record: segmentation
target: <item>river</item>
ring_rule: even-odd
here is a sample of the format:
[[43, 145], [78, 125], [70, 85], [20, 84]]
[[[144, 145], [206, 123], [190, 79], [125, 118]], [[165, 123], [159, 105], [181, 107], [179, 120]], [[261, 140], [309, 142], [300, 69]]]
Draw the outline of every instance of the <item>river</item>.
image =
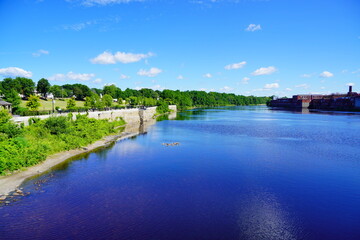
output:
[[[67, 162], [42, 175], [23, 184], [23, 190], [31, 194], [7, 205], [0, 206], [0, 239], [152, 239], [156, 240], [185, 239], [328, 239], [360, 239], [360, 114], [307, 113], [270, 110], [263, 106], [252, 107], [234, 107], [194, 110], [178, 113], [176, 120], [163, 120], [150, 127], [146, 133], [133, 138], [120, 141], [108, 148]], [[180, 145], [166, 146], [162, 143], [180, 142]]]

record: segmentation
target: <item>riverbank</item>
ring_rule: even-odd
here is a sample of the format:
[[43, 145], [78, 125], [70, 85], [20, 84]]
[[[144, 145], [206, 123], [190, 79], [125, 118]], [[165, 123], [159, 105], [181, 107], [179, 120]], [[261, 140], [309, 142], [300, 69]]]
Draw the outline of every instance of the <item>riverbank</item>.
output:
[[17, 172], [11, 175], [7, 176], [0, 177], [0, 201], [5, 201], [6, 197], [10, 196], [12, 192], [18, 189], [18, 188], [23, 182], [32, 177], [43, 174], [45, 172], [69, 159], [77, 156], [81, 154], [93, 152], [102, 148], [106, 147], [115, 142], [121, 140], [133, 137], [140, 134], [145, 132], [148, 126], [155, 124], [155, 120], [153, 121], [148, 121], [145, 125], [133, 124], [127, 124], [123, 132], [119, 134], [109, 135], [85, 147], [78, 149], [71, 150], [63, 152], [57, 153], [48, 157], [45, 161], [37, 165], [28, 168], [24, 171]]

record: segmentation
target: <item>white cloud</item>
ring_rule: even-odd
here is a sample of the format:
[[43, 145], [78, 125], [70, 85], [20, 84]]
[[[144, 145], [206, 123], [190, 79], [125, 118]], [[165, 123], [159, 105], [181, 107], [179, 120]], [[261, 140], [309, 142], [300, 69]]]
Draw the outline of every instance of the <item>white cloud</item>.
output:
[[154, 77], [161, 73], [162, 71], [161, 69], [155, 68], [150, 68], [150, 70], [147, 70], [141, 69], [136, 73], [141, 76]]
[[360, 69], [357, 69], [357, 70], [350, 72], [353, 74], [360, 73]]
[[93, 83], [99, 84], [102, 83], [102, 79], [100, 78], [98, 78], [94, 80]]
[[269, 84], [265, 84], [264, 88], [267, 89], [279, 88], [280, 87], [278, 83], [271, 83]]
[[105, 51], [105, 52], [90, 60], [93, 64], [114, 64], [118, 62], [125, 63], [123, 64], [138, 62], [144, 59], [154, 56], [154, 54], [150, 52], [146, 54], [124, 53], [126, 52], [117, 52], [114, 54], [110, 53], [112, 52]]
[[207, 89], [205, 88], [200, 88], [199, 91], [207, 91]]
[[128, 79], [131, 77], [124, 74], [121, 74], [120, 77], [120, 79]]
[[301, 77], [305, 78], [309, 78], [312, 77], [312, 74], [302, 74]]
[[209, 73], [207, 73], [203, 75], [203, 77], [208, 78], [212, 78], [212, 75]]
[[92, 21], [87, 21], [87, 22], [72, 24], [66, 25], [62, 25], [62, 27], [64, 30], [68, 30], [79, 31], [90, 25], [94, 24], [93, 23]]
[[347, 83], [346, 86], [355, 86], [355, 83]]
[[249, 77], [245, 77], [242, 79], [242, 83], [247, 84], [249, 83], [247, 82], [251, 79]]
[[301, 84], [297, 85], [294, 87], [299, 88], [308, 89], [309, 87], [309, 85], [307, 84]]
[[261, 30], [261, 28], [260, 24], [256, 25], [257, 24], [251, 24], [244, 30], [253, 32], [256, 31]]
[[143, 2], [146, 0], [83, 0], [82, 3], [83, 4], [87, 6], [102, 5], [117, 4], [124, 3], [139, 2]]
[[270, 66], [268, 67], [262, 67], [256, 70], [252, 73], [251, 74], [255, 76], [264, 75], [269, 75], [277, 71], [277, 70], [274, 66]]
[[184, 78], [184, 76], [182, 75], [180, 75], [176, 78], [179, 80], [183, 80]]
[[325, 72], [322, 72], [319, 76], [323, 78], [327, 78], [332, 77], [335, 75], [332, 73], [327, 71], [323, 71]]
[[293, 90], [290, 88], [284, 88], [286, 89], [284, 90], [289, 92]]
[[24, 77], [28, 78], [32, 77], [32, 72], [28, 71], [25, 70], [17, 67], [7, 67], [9, 68], [4, 68], [0, 69], [0, 75], [6, 77]]
[[242, 62], [226, 65], [224, 68], [227, 70], [230, 70], [243, 68], [246, 64], [246, 61], [242, 61]]
[[228, 86], [223, 86], [225, 87], [218, 89], [222, 92], [229, 92], [234, 90], [235, 89]]
[[66, 74], [56, 74], [48, 78], [51, 81], [63, 81], [67, 80], [80, 81], [88, 81], [95, 77], [95, 74], [91, 73], [90, 74], [86, 73], [81, 73], [83, 74], [77, 73], [75, 73], [71, 71]]
[[38, 57], [42, 55], [48, 55], [49, 53], [49, 51], [41, 49], [36, 52], [31, 54], [35, 57]]

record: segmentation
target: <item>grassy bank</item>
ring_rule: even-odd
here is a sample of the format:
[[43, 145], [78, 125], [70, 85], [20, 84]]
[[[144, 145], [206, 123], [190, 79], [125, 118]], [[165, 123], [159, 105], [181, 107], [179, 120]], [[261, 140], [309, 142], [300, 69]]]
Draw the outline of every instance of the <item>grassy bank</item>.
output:
[[[53, 110], [52, 101], [53, 100], [48, 100], [46, 101], [42, 99], [40, 99], [40, 106], [38, 110], [42, 111], [45, 110], [49, 111]], [[58, 107], [61, 109], [65, 110], [67, 105], [67, 99], [59, 100], [61, 99], [56, 99], [55, 101], [54, 108]], [[84, 107], [84, 101], [75, 101], [76, 103], [76, 107]], [[26, 103], [29, 101], [22, 100], [20, 106], [21, 107], [26, 108]]]
[[10, 115], [5, 111], [0, 111], [0, 175], [5, 175], [14, 171], [38, 164], [46, 159], [50, 155], [59, 152], [83, 147], [96, 141], [107, 135], [121, 131], [116, 128], [126, 123], [121, 119], [111, 122], [107, 120], [100, 120], [88, 118], [86, 115], [77, 115], [76, 120], [72, 120], [72, 116], [66, 117], [51, 117], [44, 120], [40, 120], [36, 118], [31, 119], [29, 127], [24, 127], [18, 126], [10, 121]]

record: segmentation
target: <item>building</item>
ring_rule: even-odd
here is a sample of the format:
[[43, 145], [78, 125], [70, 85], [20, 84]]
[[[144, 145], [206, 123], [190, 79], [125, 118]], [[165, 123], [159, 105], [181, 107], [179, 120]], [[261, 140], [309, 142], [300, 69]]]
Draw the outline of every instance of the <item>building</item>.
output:
[[12, 104], [8, 102], [4, 101], [0, 98], [0, 108], [1, 110], [4, 109], [8, 110], [10, 113], [12, 110]]
[[272, 107], [291, 108], [306, 108], [313, 109], [336, 110], [344, 110], [348, 111], [360, 109], [360, 94], [352, 91], [352, 86], [349, 86], [349, 92], [345, 94], [318, 95], [310, 95], [312, 94], [304, 95], [295, 95], [291, 98], [285, 98], [273, 100], [268, 105]]

